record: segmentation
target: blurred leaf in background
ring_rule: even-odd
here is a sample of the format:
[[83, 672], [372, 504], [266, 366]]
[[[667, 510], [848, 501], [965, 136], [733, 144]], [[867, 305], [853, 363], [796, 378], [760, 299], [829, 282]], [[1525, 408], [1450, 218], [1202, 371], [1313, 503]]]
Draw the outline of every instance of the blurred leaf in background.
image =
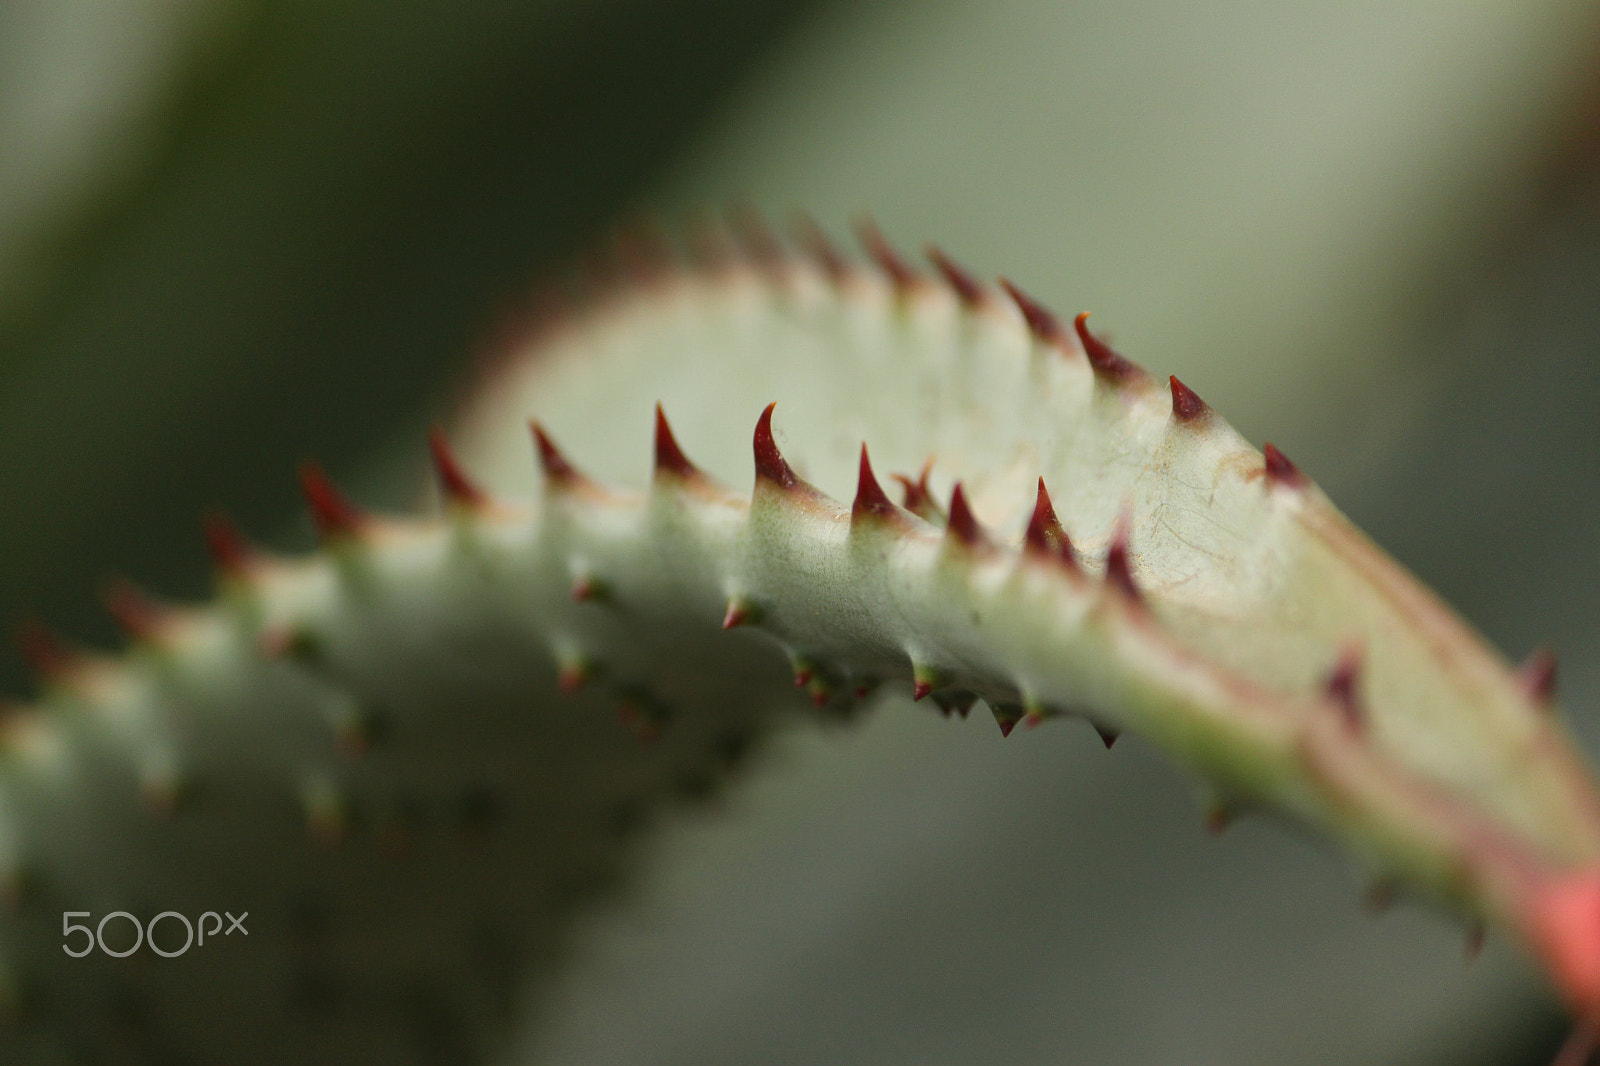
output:
[[[198, 595], [205, 585], [194, 521], [205, 506], [227, 505], [256, 530], [294, 513], [294, 461], [315, 453], [345, 473], [394, 433], [422, 460], [417, 427], [438, 416], [472, 349], [538, 271], [571, 254], [633, 196], [799, 5], [794, 2], [402, 2], [20, 1], [0, 9], [7, 61], [0, 150], [5, 183], [0, 285], [0, 494], [11, 505], [0, 539], [0, 618], [35, 610], [75, 632], [104, 638], [110, 630], [92, 609], [93, 587], [115, 567], [155, 586]], [[411, 470], [401, 483], [368, 488], [377, 502], [408, 504], [418, 479]]]
[[[1592, 744], [1600, 698], [1600, 577], [1587, 565], [1600, 508], [1594, 402], [1600, 338], [1600, 8], [1563, 3], [1286, 4], [873, 2], [291, 3], [16, 0], [0, 9], [0, 411], [0, 604], [99, 637], [92, 587], [113, 568], [177, 593], [204, 587], [193, 516], [220, 502], [263, 531], [294, 515], [293, 461], [316, 453], [374, 504], [408, 505], [422, 455], [420, 431], [528, 276], [569, 255], [626, 207], [751, 200], [778, 212], [805, 206], [833, 226], [866, 209], [907, 245], [933, 238], [974, 267], [1004, 272], [1066, 312], [1088, 307], [1128, 354], [1194, 385], [1249, 437], [1280, 443], [1357, 519], [1515, 656], [1543, 640], [1561, 648], [1569, 706]], [[656, 841], [634, 901], [592, 924], [572, 976], [547, 987], [526, 1042], [531, 1059], [574, 1062], [1467, 1062], [1546, 1061], [1559, 1021], [1529, 969], [1496, 944], [1471, 971], [1459, 967], [1459, 929], [1411, 909], [1370, 922], [1337, 859], [1261, 823], [1206, 840], [1184, 782], [1136, 743], [1106, 754], [1086, 731], [1050, 728], [1009, 741], [890, 703], [860, 731], [790, 740], [714, 820], [681, 819]]]

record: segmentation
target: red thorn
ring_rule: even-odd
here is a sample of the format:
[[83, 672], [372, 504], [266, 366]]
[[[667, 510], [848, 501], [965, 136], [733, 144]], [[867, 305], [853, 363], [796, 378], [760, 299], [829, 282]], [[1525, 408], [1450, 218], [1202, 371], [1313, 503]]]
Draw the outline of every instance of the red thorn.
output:
[[1119, 520], [1106, 559], [1105, 579], [1108, 585], [1116, 588], [1133, 602], [1142, 601], [1142, 595], [1132, 575], [1129, 556], [1129, 523], [1125, 513]]
[[900, 474], [891, 474], [892, 478], [901, 484], [903, 491], [903, 508], [931, 522], [940, 523], [944, 521], [944, 514], [933, 499], [929, 485], [932, 462], [931, 457], [924, 465], [916, 480]]
[[558, 690], [565, 695], [573, 695], [580, 691], [588, 681], [590, 674], [584, 665], [577, 663], [572, 663], [559, 667], [557, 678]]
[[256, 553], [245, 540], [231, 520], [219, 511], [212, 511], [206, 515], [203, 521], [203, 531], [208, 550], [218, 570], [227, 576], [237, 578], [246, 576], [253, 568], [256, 561]]
[[347, 722], [337, 727], [334, 743], [340, 754], [347, 758], [355, 759], [366, 755], [370, 747], [369, 738], [359, 722]]
[[766, 480], [783, 489], [791, 490], [800, 486], [800, 480], [781, 455], [774, 439], [771, 426], [772, 413], [776, 402], [767, 405], [758, 421], [754, 436], [754, 452], [757, 481]]
[[1093, 727], [1107, 750], [1111, 749], [1119, 738], [1120, 731], [1094, 723]]
[[913, 701], [920, 701], [928, 696], [932, 693], [934, 686], [930, 680], [926, 679], [917, 679], [914, 681], [913, 696]]
[[164, 819], [169, 819], [177, 815], [182, 797], [182, 788], [178, 784], [167, 782], [153, 782], [142, 785], [140, 790], [141, 798], [153, 813]]
[[894, 284], [895, 288], [902, 292], [914, 286], [919, 281], [919, 276], [890, 245], [870, 218], [863, 217], [856, 221], [856, 233], [863, 247]]
[[616, 262], [621, 275], [635, 284], [648, 284], [660, 280], [670, 271], [674, 259], [670, 242], [655, 219], [645, 214], [639, 214], [618, 224], [610, 235], [609, 252]]
[[783, 263], [788, 258], [783, 243], [768, 223], [764, 214], [754, 204], [743, 202], [735, 204], [728, 209], [727, 216], [734, 238], [752, 261], [763, 267], [773, 267]]
[[862, 444], [860, 455], [858, 489], [852, 507], [852, 525], [869, 517], [883, 519], [898, 519], [901, 513], [883, 491], [872, 470], [866, 444]]
[[697, 210], [689, 217], [685, 229], [686, 245], [690, 262], [697, 268], [708, 273], [722, 273], [729, 269], [737, 257], [737, 252], [721, 220], [711, 213], [703, 210]]
[[588, 575], [584, 575], [575, 579], [570, 592], [572, 600], [576, 603], [584, 603], [605, 600], [605, 583]]
[[952, 536], [960, 543], [970, 548], [981, 547], [987, 543], [987, 538], [969, 507], [962, 484], [957, 481], [952, 493], [947, 530], [948, 535]]
[[811, 700], [814, 706], [818, 708], [822, 708], [826, 706], [831, 697], [832, 693], [826, 686], [818, 685], [811, 691]]
[[747, 624], [751, 621], [753, 612], [749, 605], [736, 598], [729, 601], [722, 623], [722, 629], [727, 630]]
[[30, 619], [22, 623], [16, 633], [17, 647], [26, 663], [39, 677], [50, 680], [58, 679], [69, 673], [80, 655], [51, 629], [36, 619]]
[[1022, 717], [1014, 704], [997, 704], [991, 703], [991, 710], [1003, 738], [1009, 737]]
[[1345, 650], [1324, 683], [1325, 695], [1335, 703], [1347, 725], [1353, 731], [1360, 731], [1364, 725], [1364, 718], [1357, 690], [1362, 662], [1362, 654], [1359, 648], [1352, 646]]
[[1086, 323], [1090, 312], [1083, 312], [1075, 317], [1074, 327], [1087, 358], [1096, 373], [1112, 381], [1121, 381], [1133, 376], [1139, 372], [1137, 365], [1126, 359], [1109, 346], [1089, 332]]
[[1464, 947], [1465, 961], [1469, 963], [1475, 961], [1481, 954], [1486, 940], [1487, 932], [1483, 921], [1474, 921], [1468, 928]]
[[1007, 279], [1001, 277], [1000, 284], [1017, 306], [1030, 330], [1039, 341], [1047, 344], [1058, 345], [1064, 340], [1064, 333], [1057, 317], [1042, 305], [1021, 291]]
[[1370, 884], [1364, 895], [1364, 902], [1369, 912], [1375, 917], [1385, 914], [1393, 907], [1399, 894], [1398, 886], [1393, 880], [1381, 879]]
[[686, 479], [698, 476], [700, 472], [686, 457], [676, 441], [661, 404], [657, 402], [656, 409], [654, 460], [655, 468], [658, 473], [668, 473]]
[[956, 690], [936, 694], [932, 697], [945, 717], [957, 715], [963, 719], [967, 718], [971, 709], [977, 698], [976, 694], [968, 691]]
[[1269, 480], [1288, 486], [1301, 486], [1306, 478], [1297, 467], [1280, 451], [1269, 442], [1263, 445], [1265, 473]]
[[546, 479], [551, 485], [564, 487], [573, 485], [583, 478], [558, 449], [540, 424], [536, 421], [529, 424], [536, 442], [538, 458]]
[[845, 260], [831, 240], [811, 216], [801, 213], [794, 217], [791, 230], [803, 251], [811, 257], [830, 279], [836, 283], [842, 280], [848, 271]]
[[798, 689], [804, 688], [810, 683], [814, 676], [812, 669], [807, 666], [800, 666], [795, 669], [793, 677], [794, 687]]
[[926, 257], [932, 262], [963, 305], [969, 308], [977, 307], [985, 302], [987, 293], [972, 275], [951, 261], [940, 249], [930, 244], [925, 250]]
[[313, 520], [321, 537], [326, 540], [357, 536], [364, 530], [369, 521], [368, 517], [347, 500], [331, 482], [319, 466], [311, 461], [301, 464], [299, 473], [303, 492], [309, 506]]
[[1203, 418], [1210, 413], [1211, 408], [1194, 392], [1174, 375], [1169, 377], [1172, 400], [1173, 417], [1180, 423], [1193, 423]]
[[1556, 698], [1558, 665], [1556, 657], [1551, 649], [1542, 646], [1529, 655], [1517, 672], [1524, 691], [1533, 703], [1542, 708], [1552, 707]]
[[447, 501], [454, 505], [471, 509], [481, 509], [487, 502], [486, 494], [475, 484], [467, 478], [450, 449], [442, 429], [435, 427], [430, 431], [428, 441], [437, 480]]
[[1593, 1054], [1600, 1043], [1600, 1023], [1593, 1019], [1575, 1022], [1550, 1066], [1585, 1066], [1591, 1061]]
[[103, 594], [103, 602], [114, 620], [127, 636], [134, 640], [147, 641], [157, 637], [162, 629], [167, 616], [166, 610], [130, 581], [119, 578], [109, 583]]
[[1036, 505], [1025, 535], [1025, 550], [1056, 560], [1076, 570], [1077, 564], [1069, 537], [1057, 518], [1042, 476], [1038, 480]]

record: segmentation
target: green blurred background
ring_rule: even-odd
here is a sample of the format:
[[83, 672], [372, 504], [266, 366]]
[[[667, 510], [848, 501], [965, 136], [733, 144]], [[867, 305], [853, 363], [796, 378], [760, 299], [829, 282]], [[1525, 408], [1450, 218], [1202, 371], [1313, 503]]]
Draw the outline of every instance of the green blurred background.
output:
[[[1249, 437], [1282, 445], [1367, 530], [1438, 588], [1512, 657], [1552, 642], [1577, 730], [1600, 748], [1600, 569], [1594, 565], [1600, 455], [1600, 4], [1554, 2], [1122, 3], [547, 0], [532, 3], [195, 0], [0, 0], [0, 622], [34, 614], [89, 641], [111, 642], [95, 590], [114, 571], [183, 597], [207, 588], [195, 516], [219, 504], [276, 546], [310, 542], [295, 496], [294, 462], [314, 454], [373, 506], [411, 507], [424, 454], [421, 435], [530, 290], [623, 213], [750, 200], [780, 216], [804, 206], [837, 233], [864, 209], [909, 250], [932, 238], [983, 273], [1004, 272], [1064, 311], [1083, 309], [1153, 371], [1179, 373]], [[1527, 965], [1501, 944], [1464, 970], [1457, 928], [1423, 910], [1367, 918], [1342, 860], [1274, 826], [1249, 822], [1208, 841], [1185, 782], [1135, 742], [1106, 755], [1089, 734], [1063, 727], [1012, 740], [891, 705], [858, 731], [788, 739], [714, 817], [683, 817], [659, 839], [630, 899], [585, 925], [571, 972], [531, 987], [525, 1055], [548, 1062], [1540, 1062], [1559, 1038], [1560, 1013]], [[6, 664], [6, 689], [27, 691], [21, 668]]]

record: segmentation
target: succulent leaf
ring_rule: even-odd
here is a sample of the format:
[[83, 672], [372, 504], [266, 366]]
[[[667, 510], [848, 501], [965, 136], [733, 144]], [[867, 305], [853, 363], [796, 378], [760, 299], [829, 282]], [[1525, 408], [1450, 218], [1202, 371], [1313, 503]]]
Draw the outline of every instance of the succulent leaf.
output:
[[[1003, 731], [1069, 714], [1088, 718], [1108, 748], [1123, 730], [1142, 735], [1212, 786], [1214, 829], [1240, 808], [1271, 808], [1322, 829], [1366, 863], [1377, 883], [1406, 885], [1525, 942], [1584, 1019], [1600, 1019], [1600, 797], [1552, 706], [1554, 659], [1516, 671], [1364, 536], [1272, 445], [1258, 452], [1175, 377], [1162, 385], [1074, 320], [1074, 330], [1007, 281], [992, 291], [935, 250], [932, 275], [913, 270], [870, 224], [861, 227], [869, 262], [849, 263], [810, 225], [792, 252], [756, 218], [692, 230], [681, 257], [659, 234], [619, 238], [589, 300], [549, 321], [490, 372], [454, 433], [429, 439], [447, 513], [436, 519], [381, 519], [356, 509], [311, 465], [301, 473], [324, 547], [301, 560], [266, 558], [219, 520], [207, 526], [223, 592], [203, 609], [160, 608], [124, 589], [113, 600], [135, 643], [120, 660], [67, 652], [34, 637], [48, 693], [7, 718], [0, 783], [0, 875], [29, 888], [0, 932], [18, 1040], [60, 1039], [87, 1058], [130, 1046], [152, 1057], [229, 1033], [231, 1061], [340, 1060], [415, 1032], [417, 996], [446, 1005], [461, 1057], [492, 1050], [497, 995], [470, 948], [488, 936], [530, 968], [557, 952], [564, 916], [617, 875], [631, 828], [663, 797], [705, 795], [752, 740], [786, 717], [842, 712], [885, 687], [962, 716], [981, 698]], [[264, 936], [215, 946], [202, 968], [61, 958], [60, 911], [150, 911], [250, 910]], [[106, 1035], [89, 1023], [131, 998], [141, 1003], [137, 1033]], [[904, 473], [905, 507], [888, 497], [874, 469]], [[337, 1040], [318, 1009], [344, 1012]], [[532, 451], [544, 488], [528, 495]]]

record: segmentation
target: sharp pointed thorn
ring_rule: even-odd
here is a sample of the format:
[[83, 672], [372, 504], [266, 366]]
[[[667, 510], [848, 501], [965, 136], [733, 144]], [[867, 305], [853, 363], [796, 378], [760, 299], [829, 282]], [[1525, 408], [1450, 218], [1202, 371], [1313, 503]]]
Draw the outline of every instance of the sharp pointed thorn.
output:
[[1140, 368], [1117, 352], [1089, 331], [1086, 324], [1090, 312], [1082, 312], [1074, 319], [1074, 328], [1084, 352], [1096, 374], [1112, 381], [1121, 381], [1140, 373]]
[[428, 442], [436, 479], [445, 498], [451, 505], [461, 508], [474, 510], [483, 508], [489, 502], [486, 494], [466, 476], [450, 448], [442, 429], [436, 427], [429, 432]]
[[856, 233], [864, 249], [891, 281], [897, 290], [903, 292], [915, 285], [919, 280], [919, 276], [890, 245], [871, 218], [863, 217], [856, 221]]
[[1305, 484], [1305, 475], [1282, 452], [1269, 442], [1263, 445], [1265, 473], [1269, 481], [1287, 486], [1296, 487]]
[[657, 220], [644, 212], [622, 220], [611, 235], [609, 251], [621, 275], [634, 284], [649, 285], [659, 281], [671, 272], [674, 264], [674, 257], [670, 241]]
[[1047, 558], [1054, 559], [1073, 569], [1078, 567], [1069, 537], [1057, 518], [1043, 478], [1039, 477], [1037, 487], [1036, 504], [1025, 535], [1024, 546], [1026, 551]]
[[728, 630], [741, 626], [754, 623], [758, 612], [754, 605], [741, 597], [733, 597], [728, 602], [722, 622], [722, 629]]
[[803, 689], [813, 681], [814, 674], [811, 668], [807, 667], [800, 667], [795, 670], [793, 677], [794, 688]]
[[1600, 1020], [1591, 1017], [1575, 1022], [1550, 1066], [1589, 1066], [1596, 1048], [1600, 1046]]
[[690, 215], [685, 226], [685, 241], [689, 261], [695, 268], [709, 274], [721, 274], [732, 268], [738, 258], [737, 249], [722, 220], [713, 213], [705, 210], [697, 210]]
[[977, 521], [971, 510], [961, 483], [957, 481], [952, 493], [947, 530], [947, 535], [968, 548], [976, 548], [984, 546], [987, 542], [987, 538]]
[[1096, 723], [1094, 726], [1095, 731], [1103, 743], [1105, 748], [1109, 750], [1114, 746], [1120, 735], [1120, 731], [1112, 729]]
[[791, 231], [803, 252], [835, 283], [844, 279], [848, 269], [844, 258], [819, 224], [809, 214], [799, 213], [793, 219]]
[[1398, 896], [1398, 885], [1387, 877], [1373, 882], [1367, 889], [1364, 895], [1365, 906], [1374, 917], [1387, 913], [1393, 906]]
[[319, 535], [326, 541], [330, 541], [359, 536], [367, 527], [370, 520], [366, 514], [358, 509], [333, 485], [319, 465], [307, 461], [299, 467], [301, 486]]
[[1177, 422], [1185, 424], [1197, 423], [1208, 416], [1211, 409], [1195, 392], [1173, 375], [1168, 378], [1171, 392], [1173, 416]]
[[984, 303], [987, 297], [986, 291], [974, 277], [951, 260], [937, 247], [930, 244], [925, 250], [926, 256], [935, 266], [945, 281], [963, 305], [969, 308], [977, 307]]
[[971, 708], [977, 699], [976, 694], [969, 691], [959, 690], [948, 690], [944, 692], [932, 694], [932, 698], [946, 718], [956, 714], [963, 719], [967, 718]]
[[1359, 646], [1351, 645], [1346, 647], [1324, 682], [1324, 694], [1335, 705], [1348, 728], [1358, 732], [1364, 728], [1364, 714], [1359, 693], [1360, 676], [1362, 668], [1363, 654]]
[[118, 578], [109, 583], [103, 593], [103, 601], [107, 610], [124, 634], [135, 641], [149, 641], [158, 638], [169, 617], [170, 612], [128, 579]]
[[934, 524], [944, 524], [946, 517], [932, 496], [929, 481], [933, 461], [930, 457], [924, 464], [918, 477], [914, 480], [906, 475], [894, 474], [890, 476], [901, 484], [903, 493], [903, 508]]
[[1487, 934], [1486, 927], [1482, 921], [1474, 921], [1469, 927], [1466, 936], [1464, 947], [1464, 953], [1465, 961], [1469, 964], [1477, 959], [1482, 953], [1486, 940]]
[[788, 490], [798, 488], [800, 480], [780, 453], [772, 432], [772, 414], [776, 405], [774, 401], [766, 407], [758, 420], [754, 435], [753, 446], [757, 481], [767, 481], [780, 488]]
[[179, 782], [169, 781], [149, 781], [142, 784], [140, 788], [141, 799], [150, 811], [162, 819], [171, 819], [178, 814], [183, 801], [183, 787]]
[[1234, 821], [1237, 813], [1234, 807], [1224, 801], [1218, 800], [1209, 804], [1206, 809], [1204, 819], [1204, 825], [1207, 833], [1214, 836], [1222, 834]]
[[934, 686], [932, 682], [926, 679], [918, 679], [914, 681], [913, 694], [913, 700], [919, 702], [930, 695], [934, 691]]
[[1064, 333], [1059, 320], [1053, 313], [1019, 289], [1007, 279], [1001, 278], [999, 283], [1020, 311], [1030, 331], [1039, 342], [1059, 347], [1064, 339]]
[[1529, 700], [1538, 707], [1549, 708], [1554, 705], [1557, 693], [1558, 661], [1552, 650], [1542, 646], [1529, 655], [1518, 671], [1520, 683]]
[[575, 603], [602, 602], [608, 599], [608, 590], [604, 581], [586, 574], [575, 578], [570, 592], [571, 598]]
[[557, 685], [560, 692], [565, 695], [572, 695], [577, 693], [586, 685], [590, 678], [590, 672], [582, 663], [570, 663], [559, 668], [557, 678]]
[[30, 619], [23, 622], [16, 631], [16, 646], [29, 667], [39, 678], [51, 681], [58, 680], [69, 674], [81, 657], [79, 653], [51, 629], [36, 619]]
[[999, 704], [991, 703], [991, 711], [1003, 738], [1009, 737], [1023, 716], [1020, 709], [1015, 704]]
[[232, 521], [221, 512], [214, 511], [207, 514], [203, 522], [203, 531], [208, 550], [218, 571], [228, 577], [241, 578], [249, 574], [257, 560], [257, 554], [245, 540]]
[[661, 405], [657, 403], [655, 413], [654, 467], [658, 475], [664, 473], [687, 479], [699, 476], [699, 471], [686, 457], [675, 438]]
[[764, 213], [751, 202], [739, 202], [729, 207], [727, 214], [730, 230], [746, 258], [760, 267], [771, 269], [783, 264], [788, 257], [781, 239], [769, 224]]
[[581, 476], [556, 446], [541, 424], [535, 421], [530, 423], [530, 428], [535, 440], [538, 459], [548, 484], [554, 487], [564, 487], [573, 485], [582, 480]]
[[862, 444], [860, 453], [858, 487], [852, 507], [852, 526], [868, 518], [887, 519], [898, 519], [901, 513], [885, 494], [872, 469], [866, 444]]
[[1142, 602], [1142, 594], [1132, 574], [1129, 544], [1130, 534], [1128, 517], [1125, 513], [1119, 521], [1106, 557], [1105, 579], [1108, 585], [1116, 589], [1133, 602]]

